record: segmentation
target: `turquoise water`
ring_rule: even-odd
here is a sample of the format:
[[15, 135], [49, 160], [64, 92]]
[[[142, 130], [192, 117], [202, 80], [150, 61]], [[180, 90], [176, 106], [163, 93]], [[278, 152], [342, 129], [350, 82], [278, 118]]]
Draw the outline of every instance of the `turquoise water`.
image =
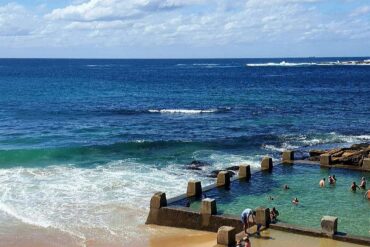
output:
[[[361, 236], [370, 237], [370, 200], [364, 199], [364, 190], [360, 190], [352, 193], [349, 188], [353, 180], [358, 183], [362, 176], [370, 180], [370, 173], [366, 172], [350, 171], [342, 169], [321, 169], [317, 166], [305, 165], [284, 166], [280, 165], [275, 167], [273, 173], [260, 172], [253, 174], [250, 182], [236, 181], [232, 184], [231, 190], [219, 189], [214, 189], [206, 193], [207, 197], [215, 198], [217, 203], [218, 212], [222, 213], [238, 215], [246, 208], [255, 208], [261, 206], [272, 208], [276, 207], [280, 214], [278, 221], [295, 225], [319, 229], [320, 227], [320, 220], [324, 215], [337, 216], [339, 221], [339, 231]], [[327, 182], [324, 188], [319, 188], [319, 182], [321, 178], [325, 177], [327, 181], [328, 175], [336, 174], [337, 181], [336, 185], [329, 185]], [[198, 209], [200, 205], [200, 201], [195, 201], [191, 203], [191, 208]], [[296, 196], [300, 202], [298, 205], [293, 205], [291, 202]], [[283, 189], [285, 183], [291, 188], [287, 190]], [[275, 198], [270, 201], [269, 196]]]

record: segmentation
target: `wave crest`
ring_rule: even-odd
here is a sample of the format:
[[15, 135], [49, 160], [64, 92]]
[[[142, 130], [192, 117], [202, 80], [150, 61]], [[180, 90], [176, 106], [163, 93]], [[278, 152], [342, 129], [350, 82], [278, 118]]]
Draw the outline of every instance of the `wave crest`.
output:
[[193, 114], [210, 113], [214, 113], [219, 112], [219, 109], [151, 109], [147, 111], [151, 113], [158, 113], [175, 114]]

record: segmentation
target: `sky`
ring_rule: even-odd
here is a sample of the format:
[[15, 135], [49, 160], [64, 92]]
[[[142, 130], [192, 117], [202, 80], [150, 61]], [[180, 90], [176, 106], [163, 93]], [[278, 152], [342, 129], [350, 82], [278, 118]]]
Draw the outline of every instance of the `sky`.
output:
[[244, 58], [259, 57], [358, 56], [370, 56], [370, 0], [16, 0], [12, 1], [0, 0], [0, 57], [75, 58]]

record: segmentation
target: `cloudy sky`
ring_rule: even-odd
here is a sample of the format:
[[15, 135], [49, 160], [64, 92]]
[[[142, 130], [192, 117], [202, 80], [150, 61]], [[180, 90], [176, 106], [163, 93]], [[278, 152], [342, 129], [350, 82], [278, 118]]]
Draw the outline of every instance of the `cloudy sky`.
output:
[[105, 57], [119, 58], [232, 57], [352, 56], [370, 56], [370, 0], [16, 0], [12, 1], [0, 0], [0, 57]]

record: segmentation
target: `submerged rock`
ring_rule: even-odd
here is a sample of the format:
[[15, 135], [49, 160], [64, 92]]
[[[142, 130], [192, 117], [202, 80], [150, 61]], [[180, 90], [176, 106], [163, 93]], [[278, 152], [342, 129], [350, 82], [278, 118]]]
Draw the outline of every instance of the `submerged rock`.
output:
[[206, 166], [210, 166], [211, 164], [207, 162], [198, 160], [193, 160], [191, 163], [186, 165], [185, 168], [189, 170], [202, 170], [202, 167]]
[[[217, 178], [218, 173], [221, 171], [224, 171], [222, 170], [214, 170], [208, 175], [207, 176], [207, 177], [216, 178]], [[233, 177], [236, 173], [234, 171], [228, 170], [226, 171], [229, 173], [230, 177]]]
[[238, 171], [239, 170], [239, 166], [229, 166], [231, 167], [227, 167], [226, 170], [234, 171]]

